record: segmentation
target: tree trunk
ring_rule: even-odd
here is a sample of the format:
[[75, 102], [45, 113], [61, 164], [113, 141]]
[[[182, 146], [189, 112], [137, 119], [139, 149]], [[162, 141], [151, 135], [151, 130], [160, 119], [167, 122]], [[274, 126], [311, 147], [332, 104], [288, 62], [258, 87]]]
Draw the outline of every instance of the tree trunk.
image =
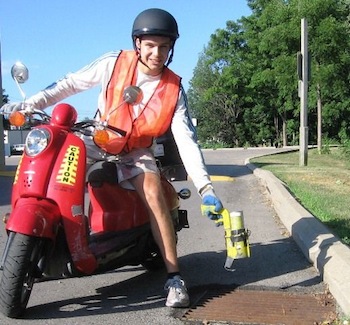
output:
[[320, 154], [322, 150], [322, 109], [321, 92], [319, 83], [318, 82], [316, 87], [317, 91], [317, 143], [318, 153]]
[[275, 138], [274, 145], [276, 148], [279, 147], [280, 143], [279, 145], [279, 121], [278, 116], [275, 116], [274, 118], [275, 134]]
[[287, 134], [287, 129], [286, 116], [286, 112], [284, 109], [282, 120], [282, 131], [283, 145], [284, 147], [288, 145]]

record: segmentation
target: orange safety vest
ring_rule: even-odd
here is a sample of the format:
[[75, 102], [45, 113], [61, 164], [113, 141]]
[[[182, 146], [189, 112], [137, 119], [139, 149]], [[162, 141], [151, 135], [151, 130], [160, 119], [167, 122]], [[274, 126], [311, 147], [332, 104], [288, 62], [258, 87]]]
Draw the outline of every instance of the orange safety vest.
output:
[[126, 131], [126, 137], [119, 136], [109, 131], [109, 140], [107, 144], [101, 147], [108, 152], [114, 154], [118, 154], [123, 151], [128, 152], [135, 148], [146, 148], [151, 146], [153, 142], [153, 138], [163, 135], [169, 129], [175, 110], [178, 99], [181, 78], [165, 66], [159, 83], [150, 99], [137, 118], [133, 118], [133, 109], [132, 105], [125, 103], [118, 107], [123, 101], [123, 91], [126, 87], [135, 83], [135, 74], [138, 61], [138, 57], [135, 51], [122, 51], [117, 60], [110, 80], [106, 90], [106, 109], [100, 121], [105, 121], [110, 111], [112, 111], [107, 124]]

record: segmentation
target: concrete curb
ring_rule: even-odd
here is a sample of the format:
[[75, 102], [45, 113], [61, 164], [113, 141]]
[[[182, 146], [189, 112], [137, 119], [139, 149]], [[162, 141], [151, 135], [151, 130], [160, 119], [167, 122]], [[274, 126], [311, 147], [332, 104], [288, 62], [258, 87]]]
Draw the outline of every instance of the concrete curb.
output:
[[252, 164], [247, 159], [245, 163], [248, 168], [259, 178], [268, 191], [275, 210], [280, 219], [307, 258], [314, 266], [322, 276], [324, 281], [328, 286], [330, 291], [345, 314], [350, 316], [350, 248], [342, 243], [335, 235], [331, 234], [329, 229], [298, 203], [290, 193], [282, 182], [270, 172], [259, 168]]

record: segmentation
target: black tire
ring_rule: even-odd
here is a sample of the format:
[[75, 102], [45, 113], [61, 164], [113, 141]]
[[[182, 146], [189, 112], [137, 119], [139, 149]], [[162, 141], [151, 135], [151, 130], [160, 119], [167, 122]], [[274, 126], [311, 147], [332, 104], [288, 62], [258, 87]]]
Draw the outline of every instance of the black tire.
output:
[[33, 237], [17, 233], [10, 233], [10, 236], [14, 236], [5, 261], [4, 262], [2, 274], [0, 281], [0, 309], [3, 314], [8, 317], [15, 318], [22, 316], [25, 311], [31, 294], [32, 288], [36, 278], [40, 276], [41, 272], [39, 270], [38, 264], [42, 256], [44, 244], [44, 239]]
[[148, 243], [148, 249], [145, 251], [147, 252], [145, 257], [141, 264], [147, 271], [157, 271], [163, 269], [165, 269], [165, 264], [158, 246], [152, 239]]
[[[141, 264], [146, 270], [152, 272], [160, 270], [165, 270], [166, 268], [165, 263], [163, 259], [159, 248], [157, 244], [153, 241], [149, 242], [150, 248], [147, 257]], [[178, 236], [176, 232], [175, 231], [175, 235], [176, 245], [178, 241]]]

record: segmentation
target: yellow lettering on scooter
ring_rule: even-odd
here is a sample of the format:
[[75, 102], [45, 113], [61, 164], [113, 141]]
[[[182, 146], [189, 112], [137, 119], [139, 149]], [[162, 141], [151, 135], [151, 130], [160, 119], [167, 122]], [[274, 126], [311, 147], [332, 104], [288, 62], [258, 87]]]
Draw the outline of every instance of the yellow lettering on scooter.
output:
[[75, 184], [76, 180], [76, 175], [79, 156], [79, 147], [75, 146], [69, 146], [66, 153], [64, 158], [61, 164], [61, 167], [56, 178], [56, 182], [72, 186]]
[[23, 153], [18, 164], [15, 175], [13, 183], [14, 185], [17, 184], [18, 179], [20, 170], [23, 157]]

